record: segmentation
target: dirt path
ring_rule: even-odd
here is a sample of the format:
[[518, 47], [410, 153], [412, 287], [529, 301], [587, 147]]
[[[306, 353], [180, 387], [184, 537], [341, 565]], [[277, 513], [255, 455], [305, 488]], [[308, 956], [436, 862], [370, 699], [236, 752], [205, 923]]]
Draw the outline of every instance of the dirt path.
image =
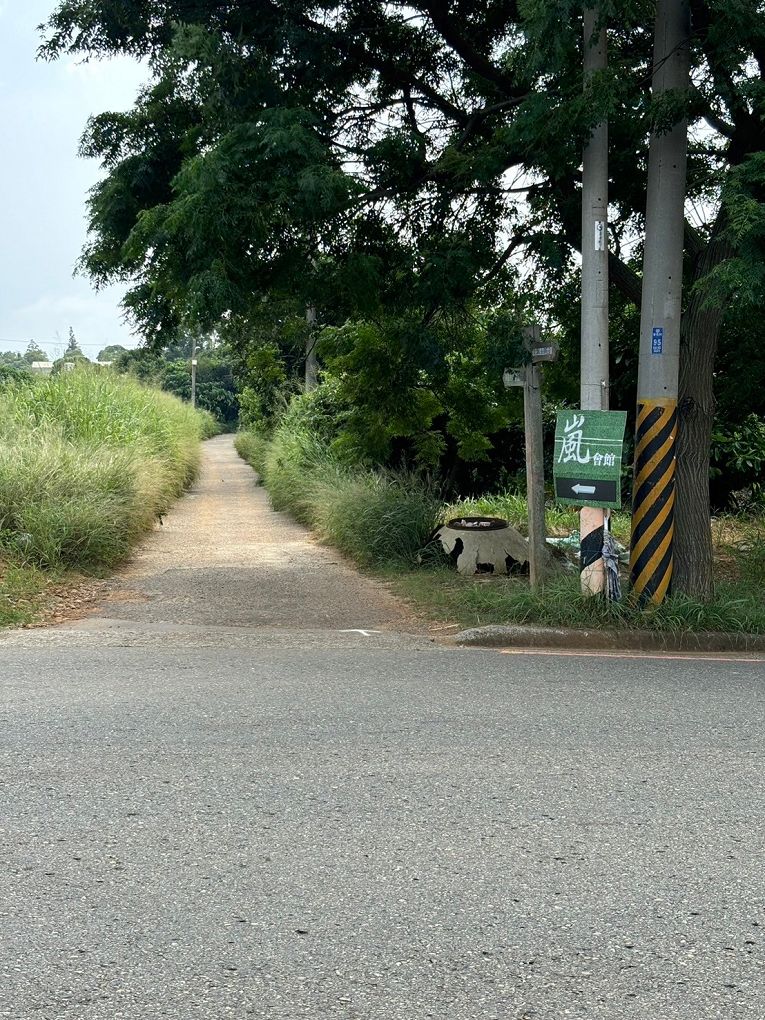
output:
[[408, 607], [388, 592], [384, 585], [361, 576], [333, 550], [319, 545], [305, 528], [270, 508], [267, 492], [256, 485], [256, 475], [237, 455], [230, 434], [205, 442], [201, 474], [195, 486], [183, 497], [134, 556], [129, 565], [106, 585], [105, 596], [89, 611], [86, 625], [109, 620], [151, 625], [164, 624], [300, 630], [360, 628], [420, 630]]

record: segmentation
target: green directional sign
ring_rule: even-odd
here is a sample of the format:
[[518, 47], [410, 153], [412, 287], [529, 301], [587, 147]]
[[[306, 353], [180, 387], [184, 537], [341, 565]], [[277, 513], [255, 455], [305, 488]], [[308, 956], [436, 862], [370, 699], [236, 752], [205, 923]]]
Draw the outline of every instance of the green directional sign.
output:
[[621, 504], [620, 486], [622, 453], [627, 413], [622, 411], [566, 410], [557, 413], [553, 472], [556, 502], [574, 505], [619, 508]]

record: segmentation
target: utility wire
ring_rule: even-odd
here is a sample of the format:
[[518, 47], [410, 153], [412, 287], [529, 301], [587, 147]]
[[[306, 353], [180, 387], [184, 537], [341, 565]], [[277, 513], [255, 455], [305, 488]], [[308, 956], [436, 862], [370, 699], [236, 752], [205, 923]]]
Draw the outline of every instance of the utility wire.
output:
[[[69, 342], [68, 339], [55, 339], [39, 340], [35, 338], [30, 338], [22, 340], [16, 340], [0, 338], [0, 344], [22, 345], [28, 347], [30, 343], [40, 347], [44, 346], [67, 346]], [[125, 347], [125, 344], [104, 342], [100, 343], [82, 343], [77, 340], [77, 347], [83, 348], [103, 349], [110, 346], [121, 346]], [[126, 347], [125, 349], [132, 349]]]

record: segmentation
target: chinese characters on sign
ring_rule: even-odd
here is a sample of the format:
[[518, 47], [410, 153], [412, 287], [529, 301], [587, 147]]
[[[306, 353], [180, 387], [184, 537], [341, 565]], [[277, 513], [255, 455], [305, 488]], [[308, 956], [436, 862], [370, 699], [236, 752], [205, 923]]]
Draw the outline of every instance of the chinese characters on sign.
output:
[[585, 452], [582, 448], [582, 444], [584, 417], [575, 414], [571, 420], [567, 420], [564, 429], [564, 438], [558, 459], [558, 463], [569, 463], [574, 460], [579, 464], [592, 464], [597, 467], [614, 467], [616, 463], [616, 454], [611, 452], [602, 453], [598, 452], [592, 454], [588, 446]]
[[620, 507], [620, 491], [622, 447], [627, 412], [581, 411], [558, 412], [555, 442], [554, 468], [555, 490], [557, 501], [580, 505], [586, 501], [586, 505]]

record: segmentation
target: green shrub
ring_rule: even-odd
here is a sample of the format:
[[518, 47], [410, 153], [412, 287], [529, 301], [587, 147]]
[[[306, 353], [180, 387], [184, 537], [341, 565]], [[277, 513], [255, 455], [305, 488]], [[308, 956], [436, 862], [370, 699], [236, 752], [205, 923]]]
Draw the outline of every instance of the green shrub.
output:
[[[373, 463], [395, 466], [401, 463], [437, 471], [446, 479], [458, 461], [464, 465], [489, 461], [493, 437], [511, 421], [517, 401], [501, 385], [502, 366], [507, 364], [509, 337], [471, 315], [442, 315], [426, 325], [418, 315], [350, 321], [339, 327], [325, 327], [319, 337], [319, 353], [336, 386], [336, 401], [347, 410], [338, 443], [343, 451]], [[519, 331], [514, 319], [507, 331], [515, 337]]]
[[761, 507], [765, 506], [765, 422], [758, 414], [750, 414], [738, 425], [726, 431], [718, 426], [712, 435], [712, 465], [710, 472], [712, 478], [716, 479], [725, 474], [729, 489], [739, 489], [738, 500], [731, 501]]
[[435, 494], [416, 476], [385, 472], [381, 473], [345, 466], [317, 434], [304, 427], [296, 427], [286, 418], [276, 430], [270, 441], [251, 433], [239, 434], [236, 443], [239, 454], [256, 468], [268, 489], [274, 509], [289, 511], [296, 519], [315, 529], [320, 537], [363, 565], [378, 565], [394, 563], [412, 563], [436, 526], [440, 504]]
[[202, 439], [208, 439], [220, 434], [223, 430], [223, 427], [218, 419], [208, 410], [198, 408], [196, 413], [199, 421], [199, 425]]
[[313, 518], [311, 522], [321, 537], [364, 566], [399, 563], [413, 564], [438, 522], [440, 503], [433, 493], [416, 477], [351, 471], [315, 481], [311, 489]]
[[259, 434], [249, 431], [237, 433], [234, 443], [239, 456], [252, 466], [259, 475], [263, 473], [267, 446], [267, 441]]

